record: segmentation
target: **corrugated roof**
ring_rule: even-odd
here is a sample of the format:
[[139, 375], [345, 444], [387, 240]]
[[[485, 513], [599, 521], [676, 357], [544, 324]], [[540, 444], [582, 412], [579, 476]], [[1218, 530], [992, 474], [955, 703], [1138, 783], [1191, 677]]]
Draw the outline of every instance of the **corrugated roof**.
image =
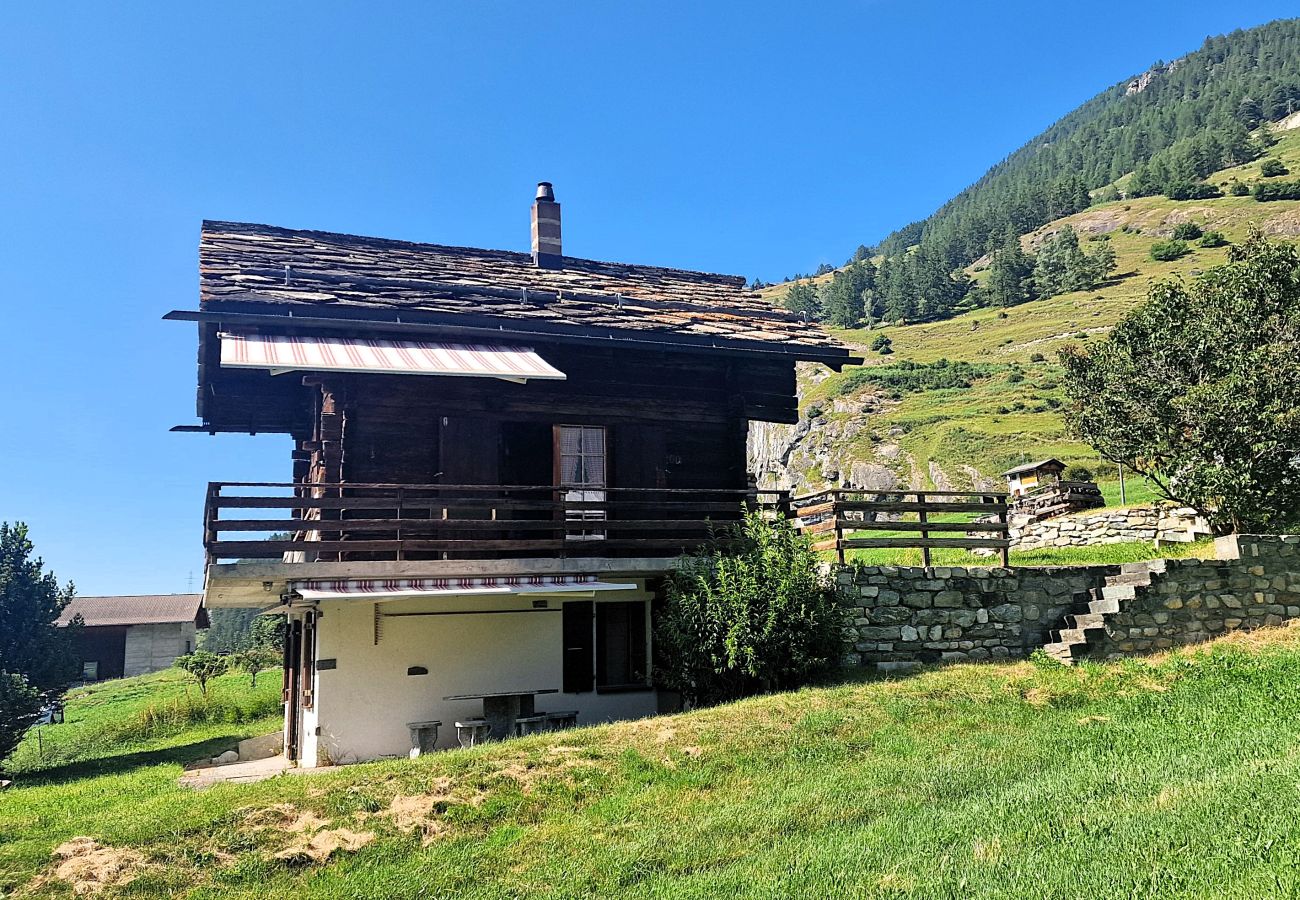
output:
[[307, 308], [366, 308], [494, 318], [551, 326], [671, 334], [785, 345], [792, 351], [847, 352], [817, 325], [770, 303], [746, 287], [744, 277], [563, 257], [558, 268], [537, 267], [526, 253], [427, 244], [255, 224], [204, 221], [200, 247], [201, 304], [206, 308], [231, 304], [264, 305], [269, 313], [291, 307], [294, 315], [304, 315]]
[[79, 614], [87, 626], [100, 626], [175, 623], [198, 621], [201, 627], [206, 627], [206, 613], [202, 607], [202, 594], [154, 595], [75, 597], [62, 612], [56, 624], [67, 625]]

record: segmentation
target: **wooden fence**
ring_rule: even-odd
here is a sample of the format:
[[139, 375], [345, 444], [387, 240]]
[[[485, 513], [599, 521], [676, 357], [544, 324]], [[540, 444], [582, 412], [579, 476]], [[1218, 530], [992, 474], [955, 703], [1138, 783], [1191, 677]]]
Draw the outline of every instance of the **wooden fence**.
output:
[[[1000, 492], [910, 491], [881, 493], [841, 490], [829, 490], [793, 498], [791, 505], [803, 531], [814, 536], [814, 549], [834, 551], [842, 564], [848, 550], [875, 548], [921, 549], [923, 565], [931, 565], [931, 550], [935, 548], [989, 549], [998, 551], [1003, 565], [1009, 565], [1008, 494]], [[935, 521], [933, 517], [939, 515], [946, 519], [953, 513], [972, 514], [987, 521]], [[855, 536], [854, 532], [894, 532], [884, 537]]]

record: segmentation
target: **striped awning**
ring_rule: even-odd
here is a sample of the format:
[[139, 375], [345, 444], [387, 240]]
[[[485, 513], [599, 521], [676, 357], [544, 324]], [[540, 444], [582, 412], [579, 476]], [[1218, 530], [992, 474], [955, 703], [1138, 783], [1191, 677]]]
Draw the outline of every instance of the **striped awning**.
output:
[[638, 584], [603, 582], [593, 575], [559, 575], [555, 576], [521, 576], [395, 579], [316, 580], [291, 583], [291, 587], [305, 600], [352, 599], [366, 597], [372, 599], [433, 596], [578, 593], [636, 589]]
[[531, 379], [564, 380], [566, 375], [549, 364], [530, 348], [491, 344], [470, 344], [424, 341], [389, 340], [317, 335], [310, 336], [235, 332], [220, 334], [222, 367], [266, 369], [277, 375], [294, 371], [326, 371], [483, 377], [491, 377], [521, 383]]

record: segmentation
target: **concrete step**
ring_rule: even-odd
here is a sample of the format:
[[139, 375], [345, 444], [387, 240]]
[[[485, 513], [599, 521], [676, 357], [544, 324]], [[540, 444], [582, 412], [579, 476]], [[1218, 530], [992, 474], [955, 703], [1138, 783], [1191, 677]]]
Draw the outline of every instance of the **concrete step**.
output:
[[1066, 616], [1066, 622], [1069, 627], [1073, 629], [1104, 629], [1105, 625], [1105, 613], [1087, 612], [1072, 614]]
[[1150, 586], [1152, 573], [1149, 571], [1145, 570], [1140, 572], [1126, 573], [1105, 577], [1105, 584], [1108, 586], [1127, 585], [1142, 586]]
[[1091, 601], [1088, 605], [1087, 612], [1103, 614], [1112, 613], [1118, 613], [1120, 605], [1118, 599], [1098, 599]]
[[1063, 642], [1045, 644], [1042, 649], [1050, 656], [1067, 665], [1073, 665], [1076, 659], [1086, 654], [1086, 646]]
[[1124, 563], [1120, 565], [1120, 571], [1121, 575], [1150, 573], [1163, 572], [1166, 570], [1166, 560], [1152, 560], [1148, 561], [1129, 563]]
[[1130, 584], [1112, 585], [1108, 584], [1101, 589], [1101, 595], [1103, 600], [1130, 600], [1136, 597], [1139, 586]]

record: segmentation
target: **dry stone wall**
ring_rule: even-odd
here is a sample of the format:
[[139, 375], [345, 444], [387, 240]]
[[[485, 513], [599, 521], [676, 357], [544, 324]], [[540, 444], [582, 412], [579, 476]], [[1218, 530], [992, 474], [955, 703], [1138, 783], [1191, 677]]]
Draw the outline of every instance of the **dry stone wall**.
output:
[[914, 669], [927, 662], [1003, 659], [1023, 656], [1049, 641], [1049, 632], [1074, 604], [1084, 599], [1113, 568], [1101, 567], [1017, 568], [907, 567], [855, 566], [840, 570], [836, 575], [851, 605], [848, 625], [853, 645], [846, 662], [852, 665], [874, 666], [885, 672]]
[[1204, 641], [1228, 631], [1278, 625], [1300, 616], [1300, 536], [1235, 535], [1218, 540], [1215, 554], [1229, 559], [1155, 561], [1148, 566], [1150, 575], [1145, 584], [1116, 585], [1107, 592], [1117, 603], [1118, 610], [1105, 616], [1105, 632], [1092, 642], [1092, 657], [1113, 658]]
[[1020, 658], [1073, 632], [1086, 638], [1086, 656], [1111, 658], [1191, 644], [1236, 629], [1275, 625], [1300, 617], [1300, 536], [1236, 536], [1216, 540], [1215, 560], [1163, 560], [1120, 566], [998, 568], [843, 566], [834, 573], [846, 599], [846, 628], [852, 644], [845, 662], [889, 672], [908, 671], [925, 663]]
[[1210, 534], [1208, 523], [1191, 508], [1178, 508], [1167, 505], [1153, 505], [1061, 516], [1015, 527], [1014, 520], [1010, 536], [1013, 549], [1024, 550], [1059, 547], [1081, 546], [1138, 541], [1154, 541], [1187, 542]]

